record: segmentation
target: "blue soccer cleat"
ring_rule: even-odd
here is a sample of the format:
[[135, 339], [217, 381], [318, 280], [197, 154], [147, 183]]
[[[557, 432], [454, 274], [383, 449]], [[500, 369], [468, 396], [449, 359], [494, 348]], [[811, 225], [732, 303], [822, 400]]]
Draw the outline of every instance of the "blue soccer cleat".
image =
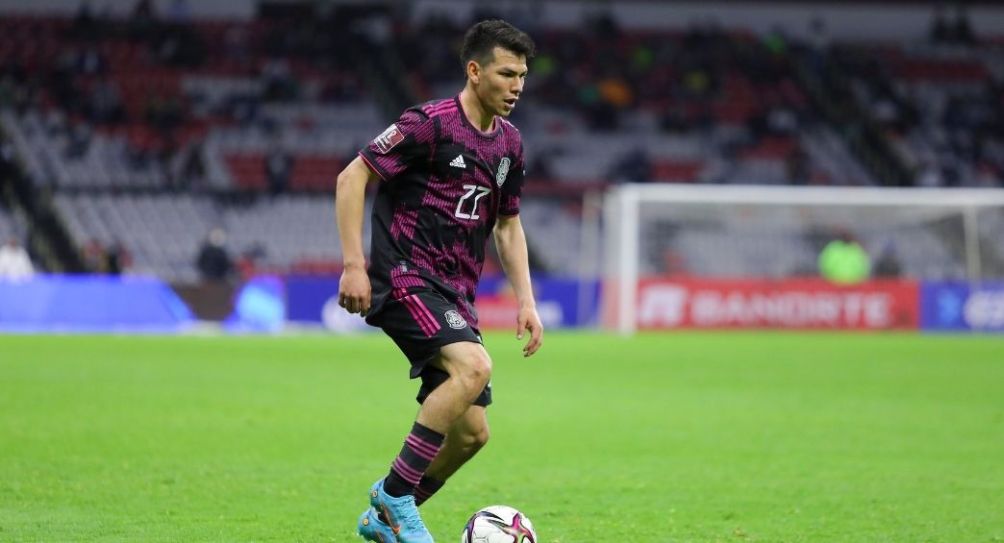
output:
[[379, 495], [383, 488], [384, 479], [380, 479], [373, 484], [370, 490], [369, 495], [369, 502], [371, 507], [375, 509], [379, 512], [380, 508]]
[[379, 493], [382, 489], [383, 479], [382, 479], [373, 484], [369, 494], [370, 508], [363, 512], [359, 519], [357, 532], [362, 538], [368, 541], [383, 543], [397, 543], [397, 537], [393, 529], [380, 519], [378, 512], [380, 507], [378, 499]]
[[381, 484], [376, 490], [379, 509], [387, 520], [387, 524], [396, 535], [398, 543], [434, 543], [432, 536], [424, 524], [421, 518], [413, 496], [409, 495], [398, 497], [393, 497], [386, 493]]
[[376, 510], [372, 508], [369, 508], [363, 512], [359, 519], [357, 531], [364, 540], [379, 543], [397, 543], [397, 538], [393, 530], [385, 523], [380, 520]]

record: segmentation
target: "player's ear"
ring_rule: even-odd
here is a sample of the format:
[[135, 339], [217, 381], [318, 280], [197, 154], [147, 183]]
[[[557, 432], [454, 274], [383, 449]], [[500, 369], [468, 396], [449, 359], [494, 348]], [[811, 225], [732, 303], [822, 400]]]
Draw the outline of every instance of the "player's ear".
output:
[[466, 71], [468, 79], [470, 79], [473, 84], [478, 84], [480, 79], [481, 69], [480, 65], [474, 60], [469, 60], [466, 65]]

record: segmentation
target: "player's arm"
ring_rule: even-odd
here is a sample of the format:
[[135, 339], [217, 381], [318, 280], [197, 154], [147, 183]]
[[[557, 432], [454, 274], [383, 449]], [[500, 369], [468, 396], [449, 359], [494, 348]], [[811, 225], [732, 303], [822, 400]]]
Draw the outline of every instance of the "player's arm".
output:
[[524, 356], [531, 356], [542, 346], [543, 327], [537, 311], [530, 278], [528, 252], [524, 231], [518, 215], [500, 215], [494, 230], [494, 237], [503, 268], [512, 286], [519, 305], [517, 320], [517, 338], [522, 339], [524, 331], [530, 331], [531, 337], [523, 349]]
[[371, 300], [371, 286], [367, 275], [362, 236], [364, 217], [365, 192], [368, 184], [379, 178], [358, 155], [337, 177], [336, 200], [336, 218], [343, 254], [343, 271], [339, 285], [339, 304], [351, 313], [359, 313], [365, 315], [369, 309]]

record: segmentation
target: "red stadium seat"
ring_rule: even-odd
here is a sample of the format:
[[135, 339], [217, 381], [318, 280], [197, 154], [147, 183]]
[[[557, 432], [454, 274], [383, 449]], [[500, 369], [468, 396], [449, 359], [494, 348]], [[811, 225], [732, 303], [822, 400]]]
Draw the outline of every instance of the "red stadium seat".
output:
[[225, 161], [229, 169], [234, 182], [237, 187], [243, 189], [259, 190], [264, 189], [267, 185], [267, 181], [265, 173], [265, 157], [260, 154], [232, 154], [225, 156]]

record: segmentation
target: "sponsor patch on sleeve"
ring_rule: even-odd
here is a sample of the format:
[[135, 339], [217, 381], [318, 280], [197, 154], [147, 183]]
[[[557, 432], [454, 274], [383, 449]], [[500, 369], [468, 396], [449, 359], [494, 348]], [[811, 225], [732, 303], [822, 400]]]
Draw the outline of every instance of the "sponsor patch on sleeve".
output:
[[396, 124], [392, 124], [382, 133], [373, 140], [373, 142], [377, 149], [382, 154], [386, 154], [404, 139], [404, 135]]

